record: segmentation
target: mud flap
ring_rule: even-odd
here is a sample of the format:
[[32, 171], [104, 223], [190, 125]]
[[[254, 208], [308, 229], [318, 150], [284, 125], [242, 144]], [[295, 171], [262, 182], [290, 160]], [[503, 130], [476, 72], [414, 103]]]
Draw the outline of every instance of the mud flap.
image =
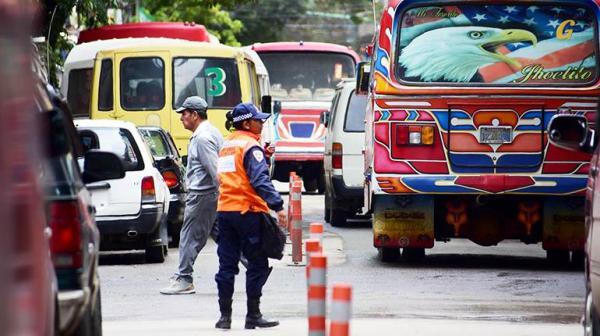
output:
[[373, 235], [375, 247], [406, 248], [431, 248], [434, 244], [434, 199], [430, 196], [378, 196], [373, 197]]
[[585, 239], [584, 205], [585, 201], [583, 197], [551, 197], [544, 200], [543, 229], [543, 242], [542, 247], [546, 250], [565, 250], [576, 251], [584, 249]]

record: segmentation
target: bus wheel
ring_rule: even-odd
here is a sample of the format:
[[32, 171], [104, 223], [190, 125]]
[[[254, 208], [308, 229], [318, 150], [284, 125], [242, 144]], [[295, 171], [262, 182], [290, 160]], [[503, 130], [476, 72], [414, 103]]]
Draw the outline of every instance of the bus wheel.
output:
[[341, 209], [337, 209], [332, 207], [330, 211], [330, 222], [332, 226], [337, 227], [341, 227], [346, 225], [347, 223], [347, 213], [346, 211]]
[[303, 176], [303, 181], [304, 187], [307, 192], [313, 192], [317, 191], [318, 186], [317, 185], [317, 179], [313, 176], [307, 175], [309, 176]]
[[548, 250], [546, 251], [547, 255], [547, 259], [548, 263], [554, 266], [564, 266], [568, 264], [570, 258], [569, 251], [563, 250]]
[[576, 251], [572, 251], [571, 259], [571, 263], [573, 264], [573, 266], [580, 268], [579, 267], [583, 268], [584, 267], [585, 257], [585, 252], [581, 250], [574, 250]]
[[317, 189], [319, 194], [324, 194], [326, 191], [326, 187], [325, 178], [324, 174], [322, 174], [317, 177]]
[[412, 262], [417, 262], [422, 260], [425, 256], [425, 249], [423, 248], [404, 248], [402, 251], [402, 258], [407, 261]]
[[324, 221], [326, 222], [330, 222], [331, 214], [330, 205], [330, 201], [328, 195], [327, 197], [327, 193], [325, 193], [324, 202]]
[[398, 248], [379, 248], [378, 251], [378, 256], [380, 260], [381, 261], [385, 263], [389, 263], [397, 261], [400, 256], [400, 249]]

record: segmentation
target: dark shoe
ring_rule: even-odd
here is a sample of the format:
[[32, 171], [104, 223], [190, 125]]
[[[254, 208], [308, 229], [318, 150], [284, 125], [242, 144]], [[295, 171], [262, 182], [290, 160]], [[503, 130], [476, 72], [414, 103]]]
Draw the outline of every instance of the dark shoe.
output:
[[247, 305], [248, 311], [246, 316], [245, 325], [245, 329], [265, 328], [273, 327], [279, 325], [279, 321], [271, 321], [264, 319], [260, 311], [260, 299], [248, 299]]
[[221, 316], [215, 325], [215, 328], [220, 329], [231, 329], [231, 321], [232, 323], [231, 316], [229, 316], [221, 315]]
[[215, 328], [222, 329], [231, 329], [232, 302], [232, 300], [230, 299], [219, 299], [219, 306], [221, 314], [221, 315], [219, 319], [215, 325]]

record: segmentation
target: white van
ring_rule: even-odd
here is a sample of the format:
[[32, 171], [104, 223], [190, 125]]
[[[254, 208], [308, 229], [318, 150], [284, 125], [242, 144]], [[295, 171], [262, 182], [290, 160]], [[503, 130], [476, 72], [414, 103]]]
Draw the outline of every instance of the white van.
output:
[[364, 164], [362, 150], [364, 146], [365, 115], [367, 95], [355, 95], [356, 79], [343, 79], [337, 86], [330, 112], [323, 113], [323, 118], [327, 128], [327, 135], [325, 141], [324, 163], [325, 183], [325, 220], [335, 226], [342, 226], [346, 224], [347, 218], [355, 215], [360, 212], [363, 205]]

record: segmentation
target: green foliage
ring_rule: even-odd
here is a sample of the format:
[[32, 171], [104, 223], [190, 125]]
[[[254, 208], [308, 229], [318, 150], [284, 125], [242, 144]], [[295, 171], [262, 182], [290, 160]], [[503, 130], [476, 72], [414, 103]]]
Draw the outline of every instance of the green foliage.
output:
[[254, 3], [249, 3], [238, 7], [232, 10], [232, 16], [244, 22], [244, 28], [239, 35], [239, 39], [242, 44], [247, 45], [256, 42], [267, 42], [280, 41], [282, 38], [282, 31], [286, 24], [297, 21], [305, 15], [307, 8], [306, 1], [301, 1], [261, 0], [260, 2]]
[[242, 5], [232, 10], [232, 16], [242, 21], [245, 27], [239, 35], [239, 39], [244, 45], [256, 42], [267, 42], [287, 40], [294, 41], [300, 40], [329, 42], [333, 43], [358, 45], [357, 36], [358, 32], [356, 28], [358, 24], [372, 22], [371, 0], [348, 0], [342, 1], [320, 0], [296, 0], [292, 1], [274, 0], [260, 0], [259, 2]]
[[97, 27], [108, 23], [107, 9], [117, 7], [117, 0], [38, 0], [42, 18], [42, 26], [38, 33], [47, 38], [48, 51], [45, 44], [40, 51], [43, 58], [47, 63], [46, 57], [49, 53], [49, 74], [50, 82], [54, 85], [58, 85], [58, 80], [56, 77], [57, 69], [63, 66], [63, 56], [73, 47], [73, 43], [67, 39], [65, 23], [75, 7], [80, 24], [87, 27]]
[[195, 22], [204, 25], [210, 32], [218, 37], [221, 43], [233, 46], [241, 46], [235, 35], [241, 32], [243, 25], [241, 21], [232, 18], [227, 10], [244, 1], [227, 0], [223, 1], [188, 0], [146, 0], [143, 4], [148, 11], [159, 21], [184, 21]]

